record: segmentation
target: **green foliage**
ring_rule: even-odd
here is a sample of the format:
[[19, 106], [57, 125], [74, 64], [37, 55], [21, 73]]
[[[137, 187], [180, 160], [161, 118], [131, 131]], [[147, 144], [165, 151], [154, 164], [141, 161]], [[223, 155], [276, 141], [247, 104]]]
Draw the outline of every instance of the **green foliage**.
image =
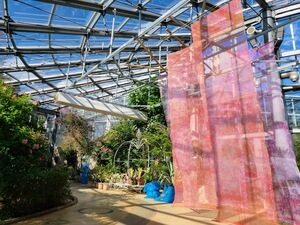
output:
[[104, 164], [100, 164], [95, 167], [93, 172], [95, 173], [97, 178], [98, 182], [107, 182], [111, 179], [113, 175], [116, 171], [116, 168], [110, 163], [109, 163], [105, 165]]
[[49, 168], [51, 164], [51, 156], [49, 152], [49, 142], [46, 137], [41, 134], [41, 130], [37, 122], [37, 117], [34, 113], [35, 105], [29, 101], [29, 97], [25, 95], [19, 96], [15, 95], [12, 87], [5, 85], [0, 79], [0, 174], [0, 195], [3, 200], [3, 206], [0, 213], [0, 218], [17, 216], [21, 216], [61, 204], [65, 199], [70, 197], [70, 191], [68, 188], [68, 180], [69, 174], [65, 171], [59, 171]]
[[115, 151], [119, 148], [118, 154], [118, 158], [121, 159], [126, 159], [127, 157], [127, 152], [129, 145], [129, 144], [128, 140], [132, 140], [135, 136], [136, 128], [132, 121], [128, 120], [121, 120], [120, 123], [115, 124], [112, 129], [108, 131], [103, 135], [96, 140], [96, 145], [97, 145], [99, 161], [103, 160], [108, 162], [112, 162]]
[[145, 86], [145, 85], [141, 83], [137, 83], [135, 84], [137, 89], [133, 92], [130, 93], [129, 98], [129, 103], [130, 105], [141, 106], [140, 110], [144, 112], [148, 117], [148, 122], [134, 121], [135, 125], [139, 128], [143, 130], [143, 127], [145, 127], [150, 123], [154, 121], [164, 125], [166, 125], [166, 122], [163, 109], [161, 102], [160, 92], [158, 87], [155, 82], [157, 78], [157, 76], [152, 78], [151, 77], [151, 81], [149, 85]]
[[61, 124], [65, 129], [64, 135], [63, 133], [64, 138], [61, 144], [61, 148], [65, 151], [75, 150], [82, 155], [90, 155], [93, 151], [95, 147], [94, 143], [91, 139], [92, 130], [93, 130], [91, 125], [85, 120], [81, 117], [70, 111], [70, 112], [67, 113], [62, 115], [60, 119]]
[[19, 166], [17, 174], [15, 168], [9, 171], [6, 171], [7, 176], [1, 184], [1, 195], [4, 200], [4, 206], [0, 214], [12, 217], [17, 217], [22, 216], [43, 210], [60, 205], [71, 198], [71, 193], [68, 182], [69, 172], [64, 168], [57, 168], [49, 170], [44, 170], [38, 167], [27, 168], [29, 167], [22, 168]]
[[18, 97], [14, 94], [13, 89], [11, 86], [4, 85], [3, 81], [0, 80], [0, 146], [7, 148], [8, 146], [12, 150], [18, 149], [20, 147], [22, 140], [28, 138], [32, 132], [31, 128], [33, 125], [31, 122], [31, 118], [34, 106], [33, 104], [29, 104], [29, 97], [24, 95]]
[[151, 155], [152, 159], [157, 160], [166, 160], [167, 158], [171, 158], [172, 154], [172, 146], [169, 134], [169, 130], [168, 127], [159, 123], [154, 121], [154, 122], [148, 124], [148, 125], [145, 130], [144, 135], [144, 136], [148, 141], [149, 148], [151, 149]]
[[[148, 117], [148, 121], [144, 122], [137, 121], [123, 120], [119, 123], [114, 125], [112, 129], [107, 132], [97, 140], [97, 145], [99, 153], [101, 159], [111, 163], [117, 150], [116, 160], [122, 169], [121, 173], [127, 173], [127, 162], [129, 147], [130, 149], [130, 166], [134, 170], [138, 170], [138, 168], [144, 168], [144, 178], [149, 181], [154, 180], [159, 180], [159, 177], [164, 177], [165, 181], [171, 177], [167, 175], [170, 174], [166, 161], [171, 159], [172, 155], [172, 150], [171, 141], [169, 135], [169, 130], [166, 125], [165, 117], [161, 102], [159, 88], [155, 86], [155, 78], [151, 80], [152, 86], [145, 86], [139, 83], [136, 83], [136, 90], [131, 93], [129, 97], [129, 104], [137, 106], [142, 106], [138, 109], [144, 111]], [[150, 168], [145, 171], [147, 164], [148, 150], [149, 148], [152, 163]], [[173, 181], [169, 181], [170, 184]]]
[[294, 148], [296, 159], [297, 165], [300, 170], [300, 135], [298, 134], [293, 134]]

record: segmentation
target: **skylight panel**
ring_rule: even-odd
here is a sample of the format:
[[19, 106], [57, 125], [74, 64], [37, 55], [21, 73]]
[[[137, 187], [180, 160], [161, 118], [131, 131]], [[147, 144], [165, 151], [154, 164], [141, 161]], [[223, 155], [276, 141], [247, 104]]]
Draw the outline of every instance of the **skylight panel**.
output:
[[38, 81], [38, 79], [33, 73], [25, 71], [22, 71], [18, 72], [13, 72], [9, 74], [18, 80], [22, 82], [33, 83], [37, 81]]
[[87, 42], [91, 50], [93, 50], [93, 48], [97, 48], [101, 49], [101, 48], [103, 49], [109, 45], [109, 43], [110, 39], [106, 37], [102, 38], [104, 37], [95, 36], [91, 36], [90, 38], [89, 36], [88, 42]]
[[[4, 32], [0, 31], [0, 48], [6, 48], [6, 44], [7, 46], [6, 41], [6, 34]], [[0, 22], [1, 24], [1, 19]]]
[[25, 68], [23, 63], [18, 56], [14, 55], [9, 55], [2, 58], [3, 60], [0, 65], [0, 68], [4, 69], [5, 68], [9, 70], [10, 71], [17, 71], [21, 69], [21, 70]]
[[[58, 62], [64, 62], [68, 63], [70, 61], [70, 57], [72, 60], [72, 57], [74, 61], [75, 57], [75, 54], [73, 53], [66, 53], [64, 54], [54, 54], [53, 56], [55, 61]], [[79, 60], [79, 56], [78, 54], [78, 58]], [[72, 54], [71, 56], [69, 55]]]
[[[182, 20], [186, 20], [186, 21], [190, 20], [190, 13], [188, 9], [187, 11], [186, 11], [182, 13], [177, 16], [176, 15], [176, 19]], [[187, 25], [189, 25], [188, 23]]]
[[108, 37], [90, 37], [89, 41], [91, 44], [96, 43], [96, 45], [100, 47], [100, 48], [104, 48], [109, 46], [110, 42], [110, 40], [111, 38], [107, 36]]
[[82, 72], [82, 68], [76, 67], [71, 67], [70, 66], [69, 71], [70, 74], [75, 73], [81, 73]]
[[71, 88], [73, 89], [68, 89], [68, 93], [76, 95], [81, 94], [81, 92], [76, 89], [78, 88]]
[[139, 28], [138, 23], [139, 25], [139, 21], [138, 19], [134, 19], [132, 18], [123, 26], [122, 31], [138, 31]]
[[54, 61], [53, 60], [50, 54], [36, 54], [34, 55], [28, 54], [23, 56], [27, 63], [30, 65], [42, 64], [46, 62], [50, 63]]
[[64, 88], [66, 85], [66, 79], [61, 79], [59, 80], [48, 82], [58, 88]]
[[8, 1], [8, 12], [11, 19], [16, 22], [28, 23], [41, 24], [46, 24], [48, 23], [49, 17], [51, 10], [51, 5], [49, 4], [44, 3], [31, 0], [20, 0], [18, 1]]
[[97, 29], [103, 29], [109, 31], [113, 30], [112, 29], [113, 24], [113, 20], [115, 19], [114, 24], [114, 30], [116, 31], [119, 26], [123, 23], [126, 18], [121, 16], [118, 16], [118, 12], [116, 12], [116, 16], [113, 14], [105, 14], [104, 16], [102, 15], [98, 21], [98, 22], [95, 27]]
[[52, 34], [51, 37], [51, 47], [77, 47], [81, 45], [81, 40], [82, 36], [78, 35], [74, 35], [58, 34]]
[[52, 100], [52, 97], [47, 96], [49, 95], [43, 94], [41, 95], [33, 96], [32, 99], [41, 103], [43, 103], [43, 102], [48, 100]]
[[21, 85], [19, 86], [20, 88], [18, 94], [29, 93], [34, 91], [36, 90], [34, 90], [28, 86], [26, 85]]
[[94, 65], [96, 63], [100, 62], [100, 60], [106, 57], [106, 53], [99, 53], [93, 54], [95, 53], [89, 53], [89, 52], [85, 55], [86, 59], [86, 63], [90, 63]]
[[45, 83], [37, 82], [33, 82], [35, 83], [30, 83], [29, 86], [36, 90], [40, 92], [44, 92], [46, 90], [51, 90], [52, 88], [48, 85]]
[[0, 17], [3, 17], [4, 13], [3, 12], [3, 3], [4, 2], [0, 1]]
[[28, 32], [14, 32], [13, 35], [14, 41], [18, 48], [27, 47], [31, 47], [32, 49], [42, 47], [46, 47], [49, 45], [48, 40], [48, 35], [44, 33]]
[[61, 71], [59, 68], [55, 67], [54, 68], [48, 69], [39, 70], [39, 74], [44, 78], [49, 78], [55, 76], [65, 76], [62, 74], [62, 70], [66, 70], [65, 69], [64, 67]]
[[291, 51], [295, 50], [295, 41], [294, 43], [295, 35], [293, 25], [291, 24], [292, 25], [285, 26], [284, 41], [285, 42], [282, 42], [281, 46], [280, 50], [281, 48], [282, 53], [284, 52]]
[[86, 23], [92, 12], [86, 10], [75, 8], [64, 6], [58, 5], [55, 11], [54, 16], [52, 21], [52, 25], [65, 26], [75, 27], [80, 28], [84, 28], [86, 27]]

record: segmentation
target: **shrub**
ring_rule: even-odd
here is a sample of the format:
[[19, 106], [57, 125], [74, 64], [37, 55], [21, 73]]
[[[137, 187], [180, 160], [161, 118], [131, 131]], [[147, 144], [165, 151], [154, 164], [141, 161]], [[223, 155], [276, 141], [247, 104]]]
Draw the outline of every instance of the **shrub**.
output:
[[[1, 195], [3, 197], [4, 203], [1, 213], [2, 215], [6, 215], [12, 217], [17, 217], [22, 216], [61, 205], [71, 198], [71, 193], [68, 180], [69, 176], [69, 173], [66, 168], [56, 168], [48, 170], [42, 169], [38, 167], [34, 167], [29, 169], [22, 170], [20, 166], [18, 173], [14, 174], [16, 169], [10, 169], [6, 168], [6, 179], [2, 182]], [[10, 177], [10, 173], [12, 173]]]
[[71, 197], [71, 193], [68, 182], [69, 174], [66, 168], [49, 168], [51, 161], [51, 155], [49, 151], [49, 141], [41, 132], [34, 119], [37, 116], [34, 114], [35, 104], [31, 103], [28, 96], [24, 95], [20, 96], [15, 95], [11, 86], [5, 85], [0, 79], [0, 176], [0, 188], [1, 206], [0, 219], [25, 215], [53, 207], [61, 204]]

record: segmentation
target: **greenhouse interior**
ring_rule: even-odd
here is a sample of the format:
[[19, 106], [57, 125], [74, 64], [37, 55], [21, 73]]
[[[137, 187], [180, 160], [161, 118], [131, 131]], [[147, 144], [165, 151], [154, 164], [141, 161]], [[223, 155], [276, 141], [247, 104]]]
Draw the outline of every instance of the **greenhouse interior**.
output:
[[300, 225], [300, 84], [299, 77], [300, 35], [300, 0], [45, 0], [0, 0], [0, 224], [106, 224], [147, 225], [192, 224]]

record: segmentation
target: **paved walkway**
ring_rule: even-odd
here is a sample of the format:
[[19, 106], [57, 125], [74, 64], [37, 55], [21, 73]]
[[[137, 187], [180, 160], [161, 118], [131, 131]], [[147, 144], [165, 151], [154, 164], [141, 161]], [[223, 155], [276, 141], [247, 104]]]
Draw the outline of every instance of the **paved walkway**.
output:
[[21, 225], [27, 224], [30, 225], [65, 225], [69, 224], [76, 225], [155, 225], [213, 225], [221, 224], [211, 221], [216, 216], [214, 212], [208, 211], [203, 211], [199, 213], [194, 212], [190, 209], [178, 207], [174, 207], [170, 204], [157, 202], [151, 199], [145, 199], [143, 194], [134, 194], [119, 190], [113, 190], [103, 191], [93, 188], [87, 188], [86, 185], [78, 184], [74, 184], [72, 187], [73, 195], [78, 198], [78, 202], [76, 205], [48, 214], [16, 223], [16, 224]]

